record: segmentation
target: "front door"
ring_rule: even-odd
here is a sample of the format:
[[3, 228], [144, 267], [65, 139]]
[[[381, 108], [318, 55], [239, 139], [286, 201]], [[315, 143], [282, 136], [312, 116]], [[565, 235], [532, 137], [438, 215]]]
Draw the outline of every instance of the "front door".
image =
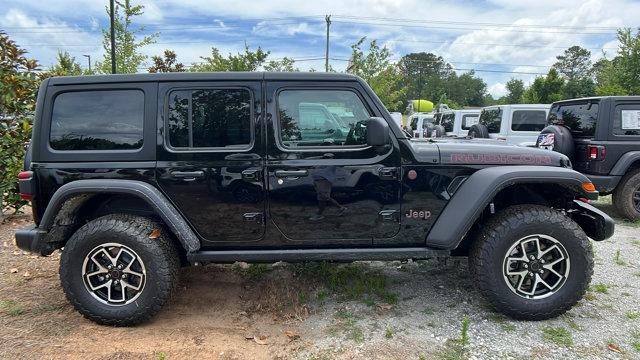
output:
[[183, 214], [203, 240], [204, 244], [220, 246], [257, 241], [264, 236], [264, 212], [263, 143], [258, 119], [261, 115], [261, 83], [257, 81], [236, 83], [230, 82], [187, 83], [161, 84], [159, 94], [163, 117], [159, 124], [163, 145], [158, 147], [157, 180], [161, 188]]
[[400, 156], [397, 146], [392, 145], [382, 148], [374, 148], [366, 144], [366, 123], [371, 116], [380, 116], [358, 87], [307, 87], [279, 82], [267, 83], [268, 105], [272, 121], [268, 124], [267, 149], [267, 171], [270, 218], [287, 242], [311, 241], [315, 244], [371, 244], [374, 238], [391, 238], [399, 232], [400, 166]]

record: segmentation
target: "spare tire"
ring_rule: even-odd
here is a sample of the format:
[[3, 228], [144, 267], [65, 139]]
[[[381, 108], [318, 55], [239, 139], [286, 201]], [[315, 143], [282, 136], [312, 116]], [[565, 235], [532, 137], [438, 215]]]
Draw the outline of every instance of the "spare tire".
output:
[[445, 136], [446, 132], [445, 128], [441, 125], [435, 125], [434, 129], [435, 133], [435, 137], [441, 137]]
[[536, 147], [555, 151], [567, 156], [571, 159], [573, 159], [575, 147], [573, 138], [571, 132], [566, 127], [559, 125], [549, 125], [542, 130], [537, 139], [536, 143]]
[[489, 135], [488, 130], [486, 126], [482, 124], [475, 124], [470, 127], [470, 128], [468, 132], [468, 136], [472, 138], [489, 138]]
[[432, 137], [435, 130], [435, 125], [432, 123], [425, 123], [427, 124], [423, 125], [423, 136], [426, 138], [430, 138]]

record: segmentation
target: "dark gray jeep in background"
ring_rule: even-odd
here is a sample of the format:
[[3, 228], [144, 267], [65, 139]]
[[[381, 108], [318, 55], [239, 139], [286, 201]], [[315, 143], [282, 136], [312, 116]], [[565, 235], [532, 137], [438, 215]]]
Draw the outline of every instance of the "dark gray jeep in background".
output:
[[186, 73], [68, 77], [45, 79], [39, 89], [32, 143], [23, 171], [18, 175], [22, 197], [32, 199], [34, 226], [16, 232], [17, 247], [46, 256], [61, 248], [60, 278], [67, 297], [85, 317], [105, 325], [132, 325], [147, 320], [165, 304], [177, 282], [179, 267], [195, 263], [338, 261], [419, 259], [445, 255], [468, 256], [475, 283], [497, 309], [516, 319], [540, 320], [556, 316], [570, 309], [586, 292], [593, 270], [593, 255], [588, 237], [597, 241], [609, 238], [615, 229], [611, 218], [588, 203], [599, 195], [587, 177], [573, 170], [566, 155], [538, 149], [445, 139], [426, 142], [411, 142], [364, 81], [350, 75], [309, 73]]

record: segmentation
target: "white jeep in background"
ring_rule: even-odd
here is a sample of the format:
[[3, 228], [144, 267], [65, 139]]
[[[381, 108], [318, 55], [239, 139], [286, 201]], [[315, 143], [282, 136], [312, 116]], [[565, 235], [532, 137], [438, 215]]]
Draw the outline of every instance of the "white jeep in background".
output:
[[412, 135], [414, 139], [418, 139], [423, 138], [430, 137], [433, 129], [434, 113], [431, 112], [427, 113], [420, 112], [416, 112], [409, 116], [407, 122], [407, 126], [406, 130]]
[[466, 137], [471, 126], [477, 124], [479, 119], [480, 109], [473, 109], [453, 110], [447, 109], [435, 114], [434, 120], [436, 137], [447, 136]]
[[481, 110], [478, 123], [470, 127], [468, 131], [468, 136], [472, 138], [488, 138], [502, 140], [506, 141], [509, 145], [535, 146], [539, 132], [547, 126], [547, 117], [550, 108], [550, 104], [512, 104], [510, 105], [501, 105], [485, 107]]

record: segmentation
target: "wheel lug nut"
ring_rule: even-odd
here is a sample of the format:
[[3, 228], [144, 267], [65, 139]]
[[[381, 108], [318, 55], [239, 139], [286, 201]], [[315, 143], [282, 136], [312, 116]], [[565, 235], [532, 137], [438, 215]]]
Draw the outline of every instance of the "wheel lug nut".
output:
[[528, 275], [531, 277], [534, 275], [533, 272], [529, 272]]
[[535, 258], [532, 254], [530, 257], [530, 260], [534, 260]]
[[106, 278], [109, 279], [110, 277], [109, 273], [108, 275], [107, 273]]
[[127, 274], [123, 274], [122, 277], [123, 279], [127, 277]]
[[540, 263], [544, 264], [545, 262], [545, 260], [544, 259], [540, 259]]
[[526, 270], [528, 268], [528, 264], [524, 263], [526, 264], [523, 264], [523, 266]]
[[543, 268], [542, 270], [541, 268], [539, 271], [540, 274], [543, 274], [544, 272]]
[[118, 266], [118, 269], [122, 269], [122, 265], [120, 263]]

